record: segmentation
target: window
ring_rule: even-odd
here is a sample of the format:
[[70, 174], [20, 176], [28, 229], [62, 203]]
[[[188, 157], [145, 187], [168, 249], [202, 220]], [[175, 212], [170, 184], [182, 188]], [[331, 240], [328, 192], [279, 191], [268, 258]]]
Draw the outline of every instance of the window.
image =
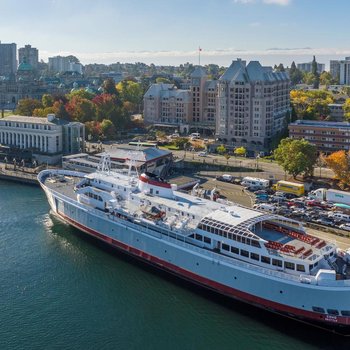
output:
[[242, 249], [241, 251], [241, 255], [245, 257], [249, 257], [249, 252], [245, 250]]
[[272, 259], [272, 265], [280, 267], [282, 267], [282, 261], [277, 259]]
[[231, 252], [235, 254], [239, 254], [239, 249], [235, 247], [231, 247]]
[[338, 310], [332, 309], [327, 309], [327, 313], [331, 315], [335, 315], [335, 316], [339, 315], [339, 314]]
[[341, 311], [342, 316], [350, 316], [350, 311], [344, 310]]
[[268, 264], [270, 264], [271, 259], [270, 258], [265, 256], [261, 256], [261, 262]]
[[295, 265], [294, 263], [286, 262], [285, 261], [284, 265], [286, 269], [290, 269], [293, 270], [295, 269]]
[[259, 242], [255, 240], [251, 240], [251, 244], [252, 246], [260, 248], [260, 243]]
[[199, 234], [195, 234], [195, 239], [201, 241], [202, 241], [202, 238], [203, 236]]
[[203, 236], [204, 240], [205, 243], [210, 244], [211, 244], [211, 239], [205, 236]]
[[303, 265], [297, 264], [297, 271], [304, 272], [305, 272], [305, 266]]
[[323, 308], [314, 306], [313, 305], [312, 310], [319, 313], [325, 313], [325, 310]]
[[222, 249], [227, 251], [231, 250], [230, 249], [229, 245], [223, 243], [222, 245]]
[[251, 255], [250, 253], [251, 259], [259, 261], [259, 255], [255, 253], [251, 253]]

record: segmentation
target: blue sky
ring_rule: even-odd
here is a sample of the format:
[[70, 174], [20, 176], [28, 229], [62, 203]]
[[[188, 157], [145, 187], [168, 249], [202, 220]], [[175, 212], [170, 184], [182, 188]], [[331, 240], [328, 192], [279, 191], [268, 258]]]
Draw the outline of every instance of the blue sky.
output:
[[187, 62], [198, 63], [198, 46], [202, 47], [201, 64], [215, 63], [228, 66], [234, 58], [257, 59], [264, 64], [271, 65], [282, 62], [290, 66], [292, 58], [297, 62], [310, 61], [315, 53], [318, 61], [328, 64], [329, 58], [342, 58], [350, 55], [348, 32], [350, 0], [97, 0], [0, 0], [0, 39], [2, 43], [15, 42], [20, 47], [27, 43], [39, 49], [39, 56], [46, 61], [49, 56], [60, 54], [74, 54], [84, 63], [93, 63], [132, 62], [136, 61], [159, 64], [178, 64]]

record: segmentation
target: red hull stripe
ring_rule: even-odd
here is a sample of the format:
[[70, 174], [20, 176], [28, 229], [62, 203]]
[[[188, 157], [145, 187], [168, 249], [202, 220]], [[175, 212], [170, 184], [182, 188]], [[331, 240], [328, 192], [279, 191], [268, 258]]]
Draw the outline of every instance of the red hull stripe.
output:
[[257, 306], [266, 308], [281, 313], [286, 313], [290, 316], [300, 317], [319, 322], [337, 325], [350, 325], [350, 318], [341, 316], [332, 316], [313, 312], [296, 308], [275, 302], [252, 295], [211, 280], [163, 260], [149, 254], [141, 250], [137, 249], [104, 235], [81, 224], [60, 213], [58, 213], [61, 217], [74, 226], [85, 232], [98, 238], [108, 243], [133, 255], [139, 257], [160, 267], [168, 270], [187, 279], [214, 290], [217, 292], [225, 295]]
[[156, 186], [166, 188], [171, 188], [171, 186], [170, 184], [157, 181], [152, 180], [141, 175], [139, 178], [142, 182], [150, 184]]

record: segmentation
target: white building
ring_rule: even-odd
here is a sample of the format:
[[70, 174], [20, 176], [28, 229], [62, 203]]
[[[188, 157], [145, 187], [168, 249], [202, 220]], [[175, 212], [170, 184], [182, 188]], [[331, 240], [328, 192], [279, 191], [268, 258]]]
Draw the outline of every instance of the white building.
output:
[[84, 124], [76, 122], [70, 122], [58, 119], [54, 115], [50, 115], [46, 118], [19, 116], [15, 115], [0, 119], [0, 144], [21, 149], [30, 149], [35, 157], [40, 162], [47, 162], [51, 164], [58, 162], [63, 154], [69, 154], [82, 152], [84, 150], [85, 130]]
[[[302, 71], [305, 72], [312, 72], [312, 62], [309, 62], [305, 63], [301, 63], [297, 64], [297, 68]], [[319, 63], [317, 63], [317, 71], [319, 74], [325, 71], [325, 64]]]
[[53, 72], [60, 72], [58, 73], [65, 72], [77, 72], [81, 74], [83, 73], [83, 67], [81, 63], [72, 62], [69, 57], [57, 56], [53, 57], [49, 57], [49, 70]]

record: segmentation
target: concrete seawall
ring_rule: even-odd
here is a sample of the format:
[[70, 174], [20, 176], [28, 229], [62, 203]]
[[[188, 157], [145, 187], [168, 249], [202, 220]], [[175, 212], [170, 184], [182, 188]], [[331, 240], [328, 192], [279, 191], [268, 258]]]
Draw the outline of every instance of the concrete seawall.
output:
[[36, 173], [29, 173], [18, 170], [10, 170], [2, 168], [0, 168], [0, 180], [12, 181], [15, 182], [25, 184], [34, 185], [39, 186]]

